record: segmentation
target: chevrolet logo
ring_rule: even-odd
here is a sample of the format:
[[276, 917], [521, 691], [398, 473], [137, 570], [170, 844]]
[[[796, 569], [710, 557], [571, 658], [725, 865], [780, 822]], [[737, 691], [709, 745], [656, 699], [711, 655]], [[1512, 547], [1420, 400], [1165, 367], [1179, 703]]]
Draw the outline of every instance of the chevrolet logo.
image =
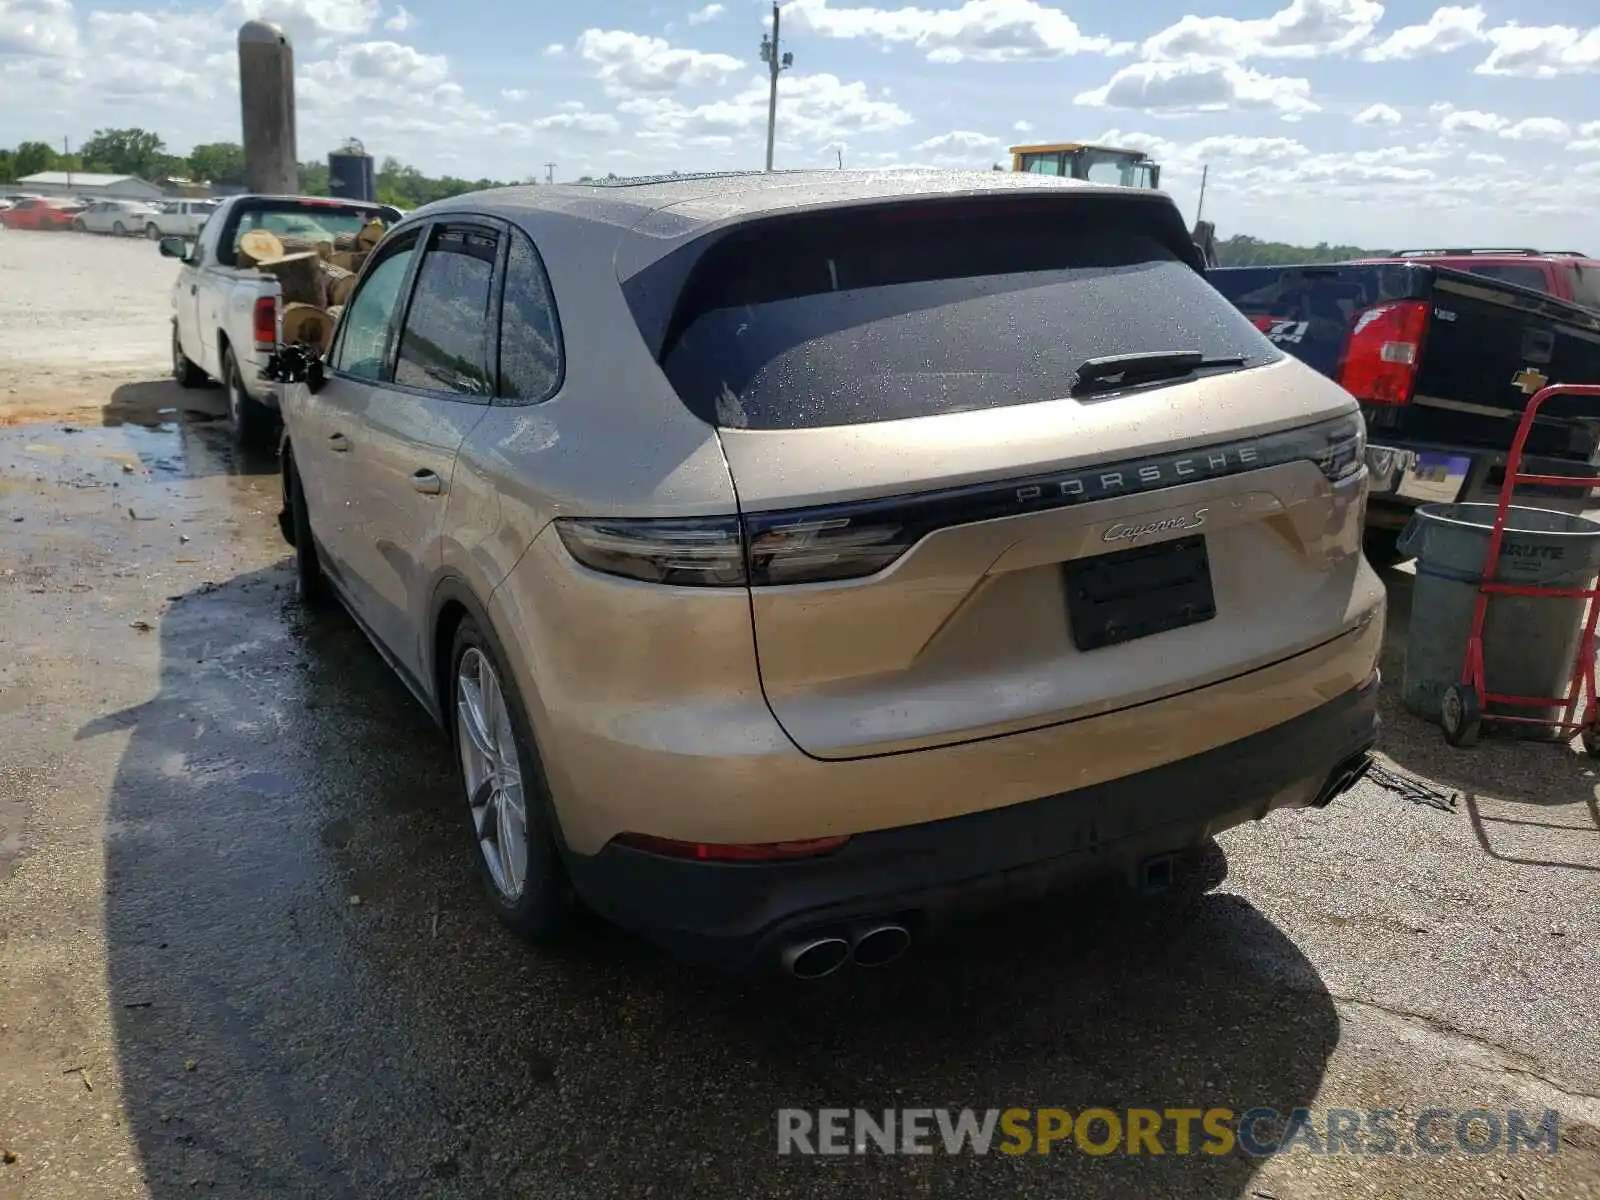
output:
[[1527, 396], [1531, 396], [1543, 388], [1548, 382], [1548, 376], [1533, 367], [1525, 367], [1511, 379], [1511, 385]]

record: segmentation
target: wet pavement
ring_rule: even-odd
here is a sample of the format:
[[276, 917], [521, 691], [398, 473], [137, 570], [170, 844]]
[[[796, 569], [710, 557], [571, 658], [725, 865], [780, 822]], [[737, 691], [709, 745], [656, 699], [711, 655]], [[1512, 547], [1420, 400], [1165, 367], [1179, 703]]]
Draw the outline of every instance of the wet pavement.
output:
[[[1600, 822], [1592, 764], [1559, 748], [1489, 743], [1464, 755], [1392, 712], [1385, 745], [1398, 764], [1468, 793], [1439, 807], [1367, 785], [1320, 813], [1283, 814], [1225, 837], [1230, 874], [1213, 893], [1184, 903], [1073, 895], [972, 924], [886, 968], [800, 985], [781, 979], [735, 980], [677, 963], [622, 933], [588, 922], [558, 951], [532, 951], [499, 928], [482, 900], [442, 738], [345, 616], [303, 613], [276, 524], [276, 462], [239, 459], [216, 424], [217, 393], [128, 384], [82, 420], [0, 428], [0, 1151], [0, 1197], [819, 1197], [1600, 1196]], [[776, 1155], [778, 1108], [905, 1107], [1397, 1108], [1402, 1128], [1426, 1108], [1558, 1111], [1558, 1153], [1191, 1155], [914, 1156], [807, 1159]], [[1403, 625], [1406, 579], [1391, 582]]]

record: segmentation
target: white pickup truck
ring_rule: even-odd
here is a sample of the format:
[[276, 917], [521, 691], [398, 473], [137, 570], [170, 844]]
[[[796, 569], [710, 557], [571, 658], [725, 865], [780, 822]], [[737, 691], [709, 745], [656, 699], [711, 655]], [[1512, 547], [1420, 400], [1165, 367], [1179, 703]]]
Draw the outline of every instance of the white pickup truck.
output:
[[152, 241], [164, 236], [178, 236], [188, 239], [196, 238], [204, 224], [217, 209], [221, 201], [213, 199], [194, 200], [170, 200], [156, 204], [154, 213], [147, 217], [144, 232]]
[[283, 238], [338, 244], [376, 217], [387, 227], [399, 220], [401, 213], [391, 206], [334, 198], [246, 194], [223, 200], [205, 223], [193, 244], [176, 235], [160, 238], [160, 254], [183, 260], [173, 288], [172, 372], [181, 387], [198, 387], [211, 378], [226, 388], [229, 423], [238, 445], [269, 449], [279, 421], [279, 386], [260, 376], [279, 339], [280, 289], [277, 279], [236, 261], [239, 238], [250, 230], [265, 229]]

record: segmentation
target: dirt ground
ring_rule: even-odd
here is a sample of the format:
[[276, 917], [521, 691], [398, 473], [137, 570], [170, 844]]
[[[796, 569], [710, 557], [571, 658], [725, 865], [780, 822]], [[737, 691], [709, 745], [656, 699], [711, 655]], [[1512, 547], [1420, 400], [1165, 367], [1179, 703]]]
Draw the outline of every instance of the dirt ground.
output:
[[[1600, 825], [1594, 764], [1566, 747], [1497, 741], [1459, 752], [1397, 707], [1411, 576], [1393, 572], [1383, 748], [1391, 770], [1432, 782], [1413, 792], [1366, 783], [1322, 812], [1284, 813], [1224, 836], [1228, 876], [1203, 898], [1158, 905], [1074, 895], [974, 923], [878, 972], [846, 971], [814, 985], [724, 978], [677, 962], [598, 924], [558, 951], [530, 951], [493, 922], [474, 876], [442, 739], [349, 620], [302, 611], [276, 527], [276, 462], [237, 456], [218, 426], [219, 395], [165, 382], [168, 267], [148, 244], [57, 235], [0, 235], [0, 838], [0, 1198], [351, 1197], [1147, 1197], [1306, 1200], [1315, 1197], [1600, 1197]], [[1395, 1153], [1220, 1154], [791, 1158], [776, 1155], [776, 1109], [936, 1107], [1395, 1109]], [[1424, 1152], [1410, 1134], [1428, 1108], [1559, 1115], [1557, 1151]], [[14, 312], [49, 336], [17, 339]]]
[[69, 415], [77, 409], [102, 403], [108, 390], [125, 381], [164, 377], [170, 358], [171, 289], [179, 264], [159, 256], [156, 245], [145, 240], [0, 229], [0, 424]]

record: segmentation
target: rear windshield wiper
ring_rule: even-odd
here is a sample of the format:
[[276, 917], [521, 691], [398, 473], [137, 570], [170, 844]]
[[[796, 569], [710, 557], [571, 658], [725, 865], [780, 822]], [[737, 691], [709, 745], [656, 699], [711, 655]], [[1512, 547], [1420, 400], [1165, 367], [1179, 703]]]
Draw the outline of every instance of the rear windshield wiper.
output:
[[1202, 351], [1177, 349], [1102, 356], [1087, 359], [1078, 368], [1074, 392], [1098, 384], [1115, 385], [1183, 375], [1205, 368], [1244, 365], [1245, 355], [1206, 357]]

